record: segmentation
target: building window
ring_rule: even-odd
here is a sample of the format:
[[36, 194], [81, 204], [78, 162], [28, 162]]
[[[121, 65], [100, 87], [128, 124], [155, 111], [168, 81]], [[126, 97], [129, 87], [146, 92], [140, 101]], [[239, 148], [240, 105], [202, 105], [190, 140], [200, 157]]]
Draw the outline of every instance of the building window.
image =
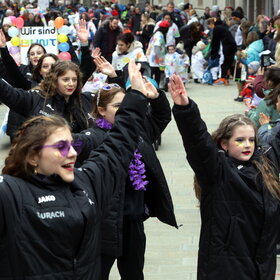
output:
[[198, 0], [197, 5], [199, 6], [203, 6], [203, 0]]
[[213, 5], [217, 5], [217, 0], [213, 0]]

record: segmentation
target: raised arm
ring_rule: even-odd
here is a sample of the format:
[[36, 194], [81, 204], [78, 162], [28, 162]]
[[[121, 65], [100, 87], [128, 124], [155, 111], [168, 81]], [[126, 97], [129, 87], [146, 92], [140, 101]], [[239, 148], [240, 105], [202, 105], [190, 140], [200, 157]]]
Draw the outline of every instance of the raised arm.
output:
[[10, 54], [6, 46], [6, 40], [2, 30], [0, 28], [0, 50], [3, 63], [5, 66], [7, 70], [10, 80], [12, 86], [23, 89], [28, 90], [31, 88], [32, 82], [25, 77], [21, 72], [19, 68], [14, 60]]
[[201, 118], [198, 108], [194, 101], [188, 98], [186, 90], [180, 77], [174, 74], [170, 79], [169, 86], [169, 91], [175, 104], [172, 109], [180, 134], [181, 134], [188, 161], [200, 181], [205, 183], [204, 185], [212, 184], [217, 181], [218, 159], [218, 149], [216, 145], [213, 141], [211, 135], [208, 133], [206, 125]]
[[[114, 125], [103, 142], [96, 150], [92, 151], [88, 160], [81, 166], [90, 180], [97, 199], [102, 205], [107, 202], [115, 189], [122, 186], [125, 182], [127, 175], [128, 166], [132, 158], [137, 145], [140, 127], [143, 129], [145, 115], [147, 106], [146, 89], [143, 81], [138, 82], [141, 75], [140, 70], [140, 66], [136, 66], [132, 60], [130, 63], [130, 76], [132, 83], [132, 90], [126, 94], [124, 99], [116, 115], [115, 121]], [[79, 172], [76, 173], [79, 177]]]

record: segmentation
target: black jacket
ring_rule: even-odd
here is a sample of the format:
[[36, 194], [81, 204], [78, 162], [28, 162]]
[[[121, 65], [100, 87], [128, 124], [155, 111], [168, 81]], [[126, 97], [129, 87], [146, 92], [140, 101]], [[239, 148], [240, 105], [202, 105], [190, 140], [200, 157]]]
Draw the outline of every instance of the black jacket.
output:
[[[201, 209], [201, 231], [199, 247], [198, 268], [197, 280], [207, 279], [248, 280], [275, 280], [276, 260], [275, 252], [280, 230], [279, 226], [280, 222], [279, 202], [273, 197], [264, 184], [259, 172], [251, 161], [238, 161], [228, 156], [216, 146], [207, 130], [205, 123], [201, 119], [198, 108], [192, 100], [188, 106], [174, 106], [173, 110], [174, 116], [183, 139], [183, 143], [187, 154], [187, 159], [195, 173], [202, 190]], [[279, 174], [280, 159], [279, 154], [280, 135], [278, 134], [272, 146], [267, 149], [256, 148], [251, 160], [260, 161], [260, 155], [265, 152], [269, 158], [275, 165], [275, 174]]]
[[[80, 132], [88, 127], [87, 122], [87, 115], [92, 109], [92, 95], [89, 93], [82, 93], [77, 97], [73, 95], [70, 97], [68, 102], [66, 102], [64, 97], [58, 94], [54, 95], [54, 96], [47, 99], [44, 98], [39, 90], [33, 90], [27, 91], [20, 89], [13, 88], [0, 78], [0, 101], [6, 105], [12, 110], [26, 118], [29, 117], [39, 115], [51, 115], [58, 114], [64, 117], [69, 123], [71, 127], [73, 132]], [[78, 102], [81, 102], [81, 110], [77, 105]]]
[[[140, 129], [140, 137], [138, 141], [138, 149], [142, 155], [142, 159], [145, 164], [147, 180], [150, 182], [146, 187], [146, 191], [135, 191], [127, 175], [126, 183], [121, 187], [119, 192], [112, 197], [110, 203], [110, 207], [105, 215], [102, 224], [102, 253], [110, 256], [119, 257], [122, 253], [122, 233], [123, 217], [126, 219], [138, 219], [139, 217], [145, 219], [149, 217], [156, 217], [161, 221], [172, 226], [177, 227], [177, 225], [174, 213], [172, 200], [167, 183], [162, 168], [154, 150], [152, 144], [160, 135], [171, 119], [171, 112], [168, 100], [163, 92], [161, 92], [159, 98], [150, 101], [151, 106], [146, 115], [144, 129]], [[86, 146], [84, 152], [79, 160], [81, 161], [88, 156], [88, 151], [97, 147], [103, 142], [107, 135], [106, 131], [97, 127], [93, 127], [74, 137], [84, 140]]]
[[100, 224], [103, 211], [113, 193], [118, 191], [118, 187], [122, 185], [126, 177], [128, 166], [137, 144], [139, 127], [143, 126], [147, 102], [145, 97], [137, 91], [133, 91], [126, 96], [119, 110], [116, 120], [116, 124], [102, 145], [90, 154], [90, 158], [79, 169], [75, 169], [75, 180], [71, 183], [66, 183], [57, 175], [46, 176], [40, 175], [32, 175], [26, 180], [6, 175], [0, 176], [0, 279], [31, 279], [54, 280], [67, 279], [100, 280]]
[[[109, 29], [109, 22], [107, 22], [100, 26], [100, 27], [97, 31], [94, 37], [94, 43], [93, 41], [94, 48], [98, 47], [101, 51], [103, 57], [104, 56], [111, 64], [112, 60], [112, 54], [115, 50], [117, 43], [117, 37], [121, 34], [121, 30], [118, 26], [117, 29], [113, 31]], [[110, 41], [111, 39], [111, 44], [109, 43]]]

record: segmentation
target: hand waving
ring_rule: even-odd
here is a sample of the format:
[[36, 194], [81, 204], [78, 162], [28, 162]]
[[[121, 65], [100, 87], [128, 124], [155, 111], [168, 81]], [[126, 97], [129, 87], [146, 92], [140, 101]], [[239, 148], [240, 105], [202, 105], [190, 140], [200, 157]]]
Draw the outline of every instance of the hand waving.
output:
[[148, 97], [148, 95], [144, 81], [142, 75], [140, 71], [141, 67], [141, 64], [136, 64], [134, 60], [132, 59], [130, 59], [128, 66], [129, 77], [131, 82], [131, 88], [139, 91], [143, 94]]
[[185, 87], [181, 78], [180, 77], [180, 76], [173, 74], [169, 79], [168, 88], [173, 100], [175, 104], [180, 105], [188, 105], [189, 101], [189, 100]]
[[86, 23], [87, 22], [83, 19], [82, 19], [80, 20], [79, 21], [79, 26], [77, 32], [78, 39], [79, 39], [81, 43], [86, 43], [88, 42], [89, 34], [89, 28], [87, 28]]
[[151, 82], [144, 76], [143, 79], [144, 77], [144, 82], [146, 89], [147, 93], [147, 97], [151, 99], [156, 99], [159, 95], [158, 91], [157, 90]]
[[110, 77], [116, 77], [117, 75], [113, 66], [102, 56], [98, 56], [94, 58], [94, 62], [96, 65], [98, 70], [102, 73], [109, 76]]

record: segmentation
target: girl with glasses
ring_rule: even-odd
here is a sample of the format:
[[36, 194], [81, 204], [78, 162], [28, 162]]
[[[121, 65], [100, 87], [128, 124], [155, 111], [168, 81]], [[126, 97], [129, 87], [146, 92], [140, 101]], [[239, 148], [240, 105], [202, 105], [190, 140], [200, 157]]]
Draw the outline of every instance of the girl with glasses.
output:
[[[169, 190], [162, 168], [154, 150], [152, 144], [161, 134], [171, 119], [171, 112], [169, 103], [163, 91], [157, 91], [150, 81], [145, 80], [145, 85], [148, 91], [149, 107], [144, 121], [145, 125], [139, 128], [140, 135], [138, 141], [138, 145], [134, 152], [134, 156], [119, 187], [120, 191], [112, 196], [110, 200], [108, 209], [106, 213], [103, 217], [102, 226], [101, 260], [102, 268], [102, 280], [108, 280], [111, 268], [116, 259], [121, 279], [129, 279], [140, 280], [144, 279], [143, 271], [146, 239], [144, 229], [144, 220], [150, 217], [157, 217], [160, 221], [177, 228], [177, 225], [173, 209], [172, 199]], [[92, 127], [75, 136], [75, 139], [79, 139], [83, 141], [85, 145], [83, 150], [78, 159], [79, 163], [86, 159], [92, 149], [96, 149], [106, 138], [109, 132], [114, 129], [116, 113], [124, 101], [125, 95], [124, 90], [115, 84], [106, 84], [97, 95], [97, 99], [93, 106], [93, 116], [95, 123]]]
[[69, 125], [64, 119], [58, 116], [36, 116], [25, 122], [18, 132], [5, 163], [0, 181], [0, 279], [69, 279], [100, 280], [100, 232], [101, 218], [112, 196], [120, 191], [121, 182], [127, 173], [127, 169], [137, 145], [139, 136], [138, 131], [143, 125], [147, 106], [146, 89], [137, 66], [131, 62], [130, 67], [130, 77], [132, 84], [132, 88], [126, 95], [117, 113], [114, 126], [98, 149], [91, 153], [87, 161], [78, 169], [74, 168], [78, 152], [81, 150], [81, 142], [73, 141]]

